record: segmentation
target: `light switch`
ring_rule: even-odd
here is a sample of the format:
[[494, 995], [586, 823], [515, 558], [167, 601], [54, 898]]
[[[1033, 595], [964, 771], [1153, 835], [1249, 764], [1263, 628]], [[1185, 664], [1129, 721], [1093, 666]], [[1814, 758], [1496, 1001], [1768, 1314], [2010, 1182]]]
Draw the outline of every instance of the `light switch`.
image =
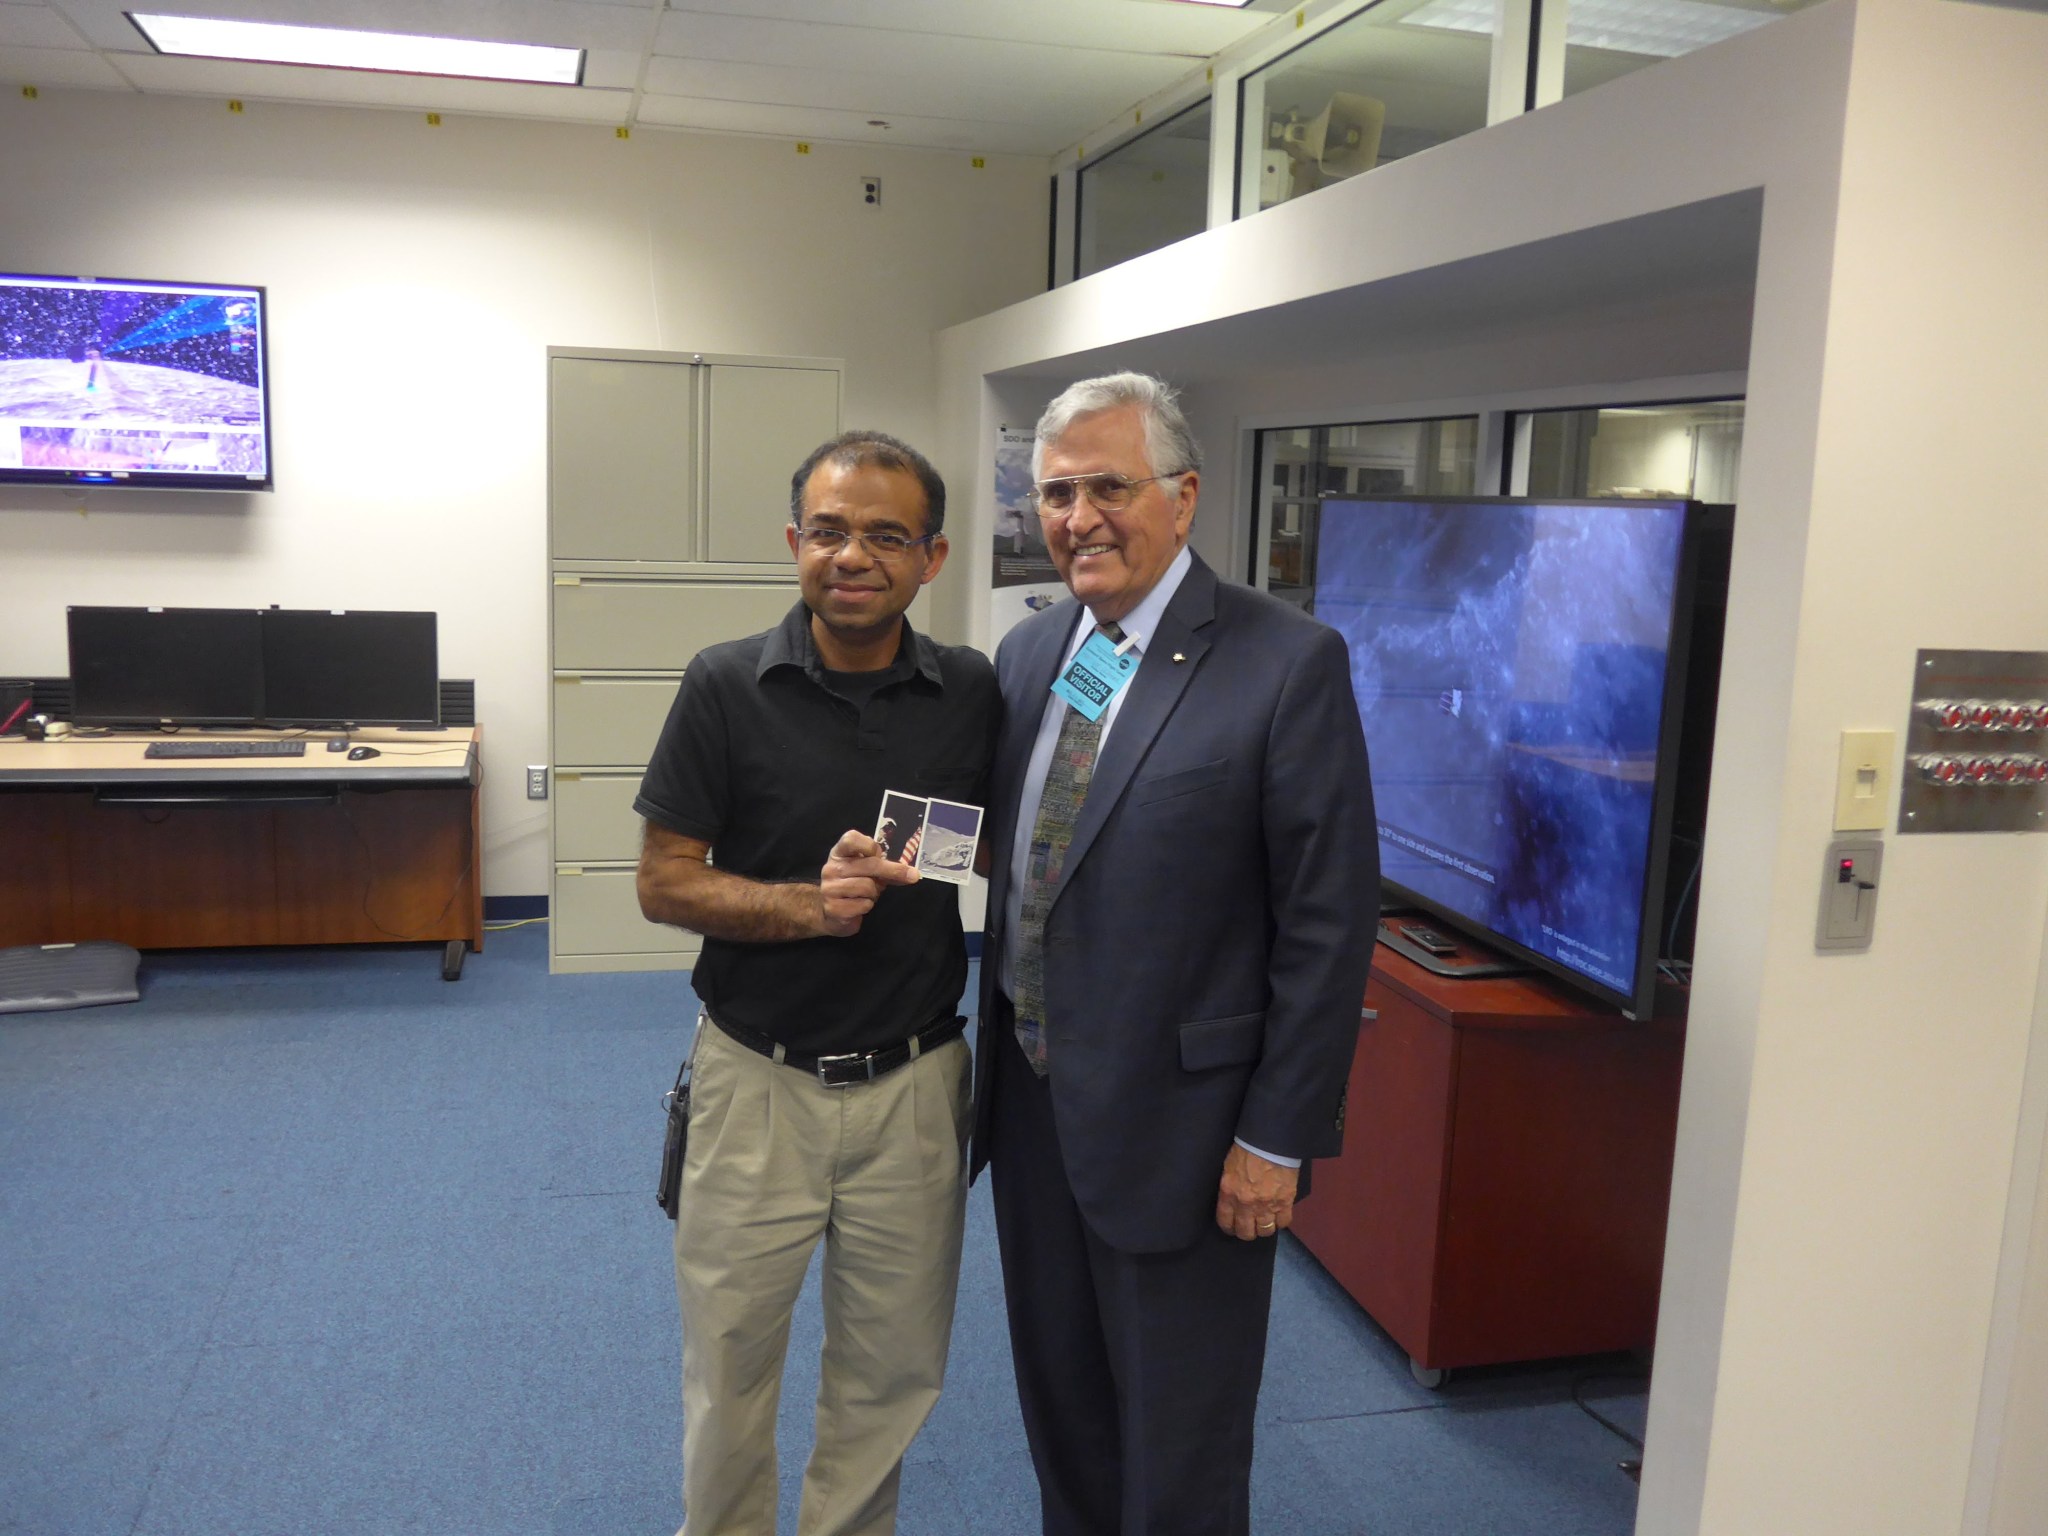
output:
[[1841, 838], [1830, 843], [1823, 869], [1819, 913], [1815, 944], [1821, 950], [1855, 950], [1868, 948], [1872, 940], [1883, 846], [1879, 838]]
[[1881, 831], [1886, 826], [1894, 788], [1896, 733], [1890, 730], [1844, 730], [1841, 736], [1834, 829], [1839, 832], [1858, 831]]

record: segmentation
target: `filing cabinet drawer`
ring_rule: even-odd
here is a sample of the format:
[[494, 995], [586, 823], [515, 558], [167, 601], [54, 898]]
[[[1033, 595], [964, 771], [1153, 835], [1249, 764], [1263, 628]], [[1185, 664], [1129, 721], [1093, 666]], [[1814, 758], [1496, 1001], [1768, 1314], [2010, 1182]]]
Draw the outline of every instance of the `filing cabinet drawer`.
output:
[[551, 907], [555, 947], [563, 955], [640, 954], [696, 954], [701, 947], [700, 937], [675, 928], [646, 922], [639, 908], [633, 867], [578, 868], [557, 868]]
[[798, 597], [795, 583], [646, 578], [602, 577], [557, 578], [554, 590], [554, 667], [559, 671], [683, 670], [702, 647], [772, 628]]
[[557, 773], [554, 825], [554, 858], [559, 862], [638, 860], [643, 820], [631, 807], [642, 777], [637, 770], [603, 773], [564, 770]]
[[641, 767], [649, 761], [680, 681], [679, 676], [631, 677], [580, 675], [557, 675], [553, 682], [554, 718], [554, 759], [558, 766]]

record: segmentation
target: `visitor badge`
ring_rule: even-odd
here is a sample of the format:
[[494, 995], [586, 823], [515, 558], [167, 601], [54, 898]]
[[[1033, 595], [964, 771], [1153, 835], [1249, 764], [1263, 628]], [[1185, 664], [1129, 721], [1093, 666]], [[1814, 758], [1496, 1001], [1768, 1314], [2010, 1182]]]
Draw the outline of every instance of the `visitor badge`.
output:
[[1124, 687], [1136, 669], [1139, 658], [1131, 653], [1137, 637], [1128, 635], [1119, 643], [1112, 643], [1101, 631], [1092, 633], [1063, 673], [1052, 683], [1052, 691], [1091, 722], [1098, 721], [1120, 689]]

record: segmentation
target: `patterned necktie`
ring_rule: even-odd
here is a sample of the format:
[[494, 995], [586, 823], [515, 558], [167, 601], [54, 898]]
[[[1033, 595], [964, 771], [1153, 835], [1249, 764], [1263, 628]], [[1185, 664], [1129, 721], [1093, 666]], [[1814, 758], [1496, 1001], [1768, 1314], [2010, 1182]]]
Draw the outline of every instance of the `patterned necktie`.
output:
[[[1045, 779], [1026, 862], [1018, 930], [1014, 939], [1013, 971], [1016, 1036], [1035, 1072], [1042, 1078], [1048, 1071], [1045, 1024], [1044, 926], [1091, 778], [1101, 732], [1101, 720], [1091, 721], [1068, 705]], [[1114, 645], [1123, 642], [1124, 632], [1113, 622], [1097, 627]]]

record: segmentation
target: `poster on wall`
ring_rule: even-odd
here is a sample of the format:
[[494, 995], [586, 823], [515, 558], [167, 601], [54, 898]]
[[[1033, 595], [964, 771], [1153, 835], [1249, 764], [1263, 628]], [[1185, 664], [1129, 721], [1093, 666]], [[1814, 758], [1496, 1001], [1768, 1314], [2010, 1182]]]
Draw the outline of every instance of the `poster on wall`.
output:
[[1027, 493], [1031, 488], [1032, 429], [999, 426], [994, 456], [995, 513], [991, 573], [991, 645], [1031, 612], [1050, 606], [1066, 593], [1047, 551], [1043, 531]]

